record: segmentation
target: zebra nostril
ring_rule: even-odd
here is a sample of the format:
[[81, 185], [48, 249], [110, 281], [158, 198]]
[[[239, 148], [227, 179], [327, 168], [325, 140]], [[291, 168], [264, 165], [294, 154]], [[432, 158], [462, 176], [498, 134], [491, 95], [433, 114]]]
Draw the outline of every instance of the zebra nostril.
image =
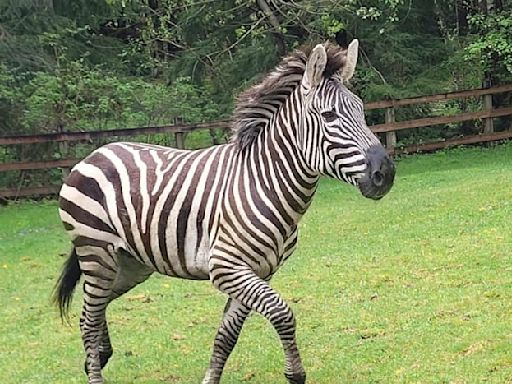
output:
[[372, 180], [373, 184], [377, 187], [381, 187], [384, 183], [385, 180], [384, 175], [380, 170], [376, 170], [378, 171], [373, 172], [372, 176]]

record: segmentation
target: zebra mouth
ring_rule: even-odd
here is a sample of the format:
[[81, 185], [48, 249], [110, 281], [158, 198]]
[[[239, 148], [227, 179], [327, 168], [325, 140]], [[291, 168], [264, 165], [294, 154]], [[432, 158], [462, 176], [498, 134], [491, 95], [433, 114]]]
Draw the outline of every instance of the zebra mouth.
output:
[[358, 185], [360, 191], [364, 197], [369, 198], [375, 200], [379, 200], [387, 194], [393, 185], [393, 181], [386, 183], [388, 185], [383, 186], [379, 186], [375, 185], [370, 178], [366, 179], [366, 178], [361, 179]]

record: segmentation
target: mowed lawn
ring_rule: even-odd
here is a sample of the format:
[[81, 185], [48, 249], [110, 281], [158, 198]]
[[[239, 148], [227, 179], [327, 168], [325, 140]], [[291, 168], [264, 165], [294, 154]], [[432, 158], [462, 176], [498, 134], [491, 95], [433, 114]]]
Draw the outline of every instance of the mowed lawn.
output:
[[[399, 161], [395, 187], [381, 202], [365, 200], [356, 189], [332, 180], [323, 179], [313, 205], [301, 223], [299, 248], [271, 283], [290, 304], [298, 318], [298, 338], [309, 383], [512, 383], [512, 147], [510, 143], [489, 149], [473, 148], [405, 158]], [[58, 218], [56, 201], [33, 203], [27, 202], [0, 208], [0, 383], [85, 383], [82, 346], [78, 328], [81, 294], [79, 288], [71, 309], [71, 326], [62, 323], [48, 298], [70, 245]], [[200, 383], [208, 362], [212, 341], [220, 319], [225, 299], [205, 282], [192, 282], [156, 276], [112, 304], [108, 314], [115, 353], [104, 373], [107, 383]], [[253, 315], [247, 321], [238, 344], [225, 370], [223, 383], [284, 383], [282, 350], [274, 331], [261, 316]]]

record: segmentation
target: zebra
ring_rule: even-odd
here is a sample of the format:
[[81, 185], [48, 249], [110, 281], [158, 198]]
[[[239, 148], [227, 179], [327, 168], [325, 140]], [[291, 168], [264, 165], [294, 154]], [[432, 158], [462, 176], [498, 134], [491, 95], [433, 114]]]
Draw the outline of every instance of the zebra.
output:
[[80, 318], [80, 329], [86, 356], [85, 369], [89, 384], [103, 384], [101, 371], [113, 353], [108, 331], [106, 309], [109, 303], [144, 281], [155, 272], [173, 277], [194, 280], [210, 280], [214, 287], [227, 296], [223, 317], [214, 339], [210, 361], [202, 384], [220, 383], [223, 368], [236, 343], [245, 320], [252, 311], [263, 315], [278, 333], [285, 355], [284, 375], [289, 383], [306, 383], [306, 377], [296, 341], [296, 320], [288, 304], [270, 285], [271, 277], [296, 249], [299, 221], [310, 205], [322, 174], [347, 182], [358, 188], [364, 197], [378, 200], [389, 191], [394, 181], [395, 166], [378, 139], [365, 124], [362, 100], [347, 88], [346, 83], [353, 75], [357, 61], [358, 41], [354, 39], [346, 48], [329, 42], [298, 50], [286, 57], [261, 82], [242, 93], [237, 100], [232, 123], [233, 139], [228, 143], [199, 150], [181, 150], [155, 145], [125, 142], [111, 143], [97, 149], [74, 167], [63, 184], [59, 198], [59, 214], [74, 246], [55, 287], [54, 298], [62, 317], [66, 318], [75, 287], [83, 275], [83, 307]]

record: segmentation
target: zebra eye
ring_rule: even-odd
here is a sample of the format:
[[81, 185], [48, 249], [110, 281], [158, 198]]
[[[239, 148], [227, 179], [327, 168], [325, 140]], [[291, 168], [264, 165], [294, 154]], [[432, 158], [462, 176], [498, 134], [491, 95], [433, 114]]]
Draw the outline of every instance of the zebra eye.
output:
[[337, 113], [333, 110], [329, 110], [331, 111], [326, 111], [321, 113], [322, 117], [328, 122], [332, 122], [338, 118], [338, 117]]

